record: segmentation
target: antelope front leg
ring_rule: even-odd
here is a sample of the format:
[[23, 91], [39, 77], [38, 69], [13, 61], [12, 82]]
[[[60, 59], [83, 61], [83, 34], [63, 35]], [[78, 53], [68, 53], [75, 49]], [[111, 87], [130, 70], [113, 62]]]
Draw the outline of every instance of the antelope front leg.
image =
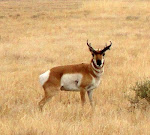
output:
[[80, 91], [81, 101], [83, 107], [85, 103], [85, 95], [86, 91], [83, 89], [81, 89]]
[[90, 104], [93, 108], [93, 97], [92, 99], [93, 90], [89, 90], [91, 91], [87, 91], [90, 103]]

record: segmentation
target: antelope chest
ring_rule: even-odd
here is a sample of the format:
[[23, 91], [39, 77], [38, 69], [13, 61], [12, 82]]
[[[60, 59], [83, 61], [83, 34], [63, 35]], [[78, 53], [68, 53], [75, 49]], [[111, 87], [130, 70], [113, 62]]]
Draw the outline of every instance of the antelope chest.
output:
[[61, 84], [61, 90], [75, 91], [79, 91], [80, 89], [80, 87], [83, 75], [79, 73], [75, 73], [73, 74], [64, 74], [61, 78], [60, 84], [61, 82], [60, 86]]
[[96, 78], [92, 76], [92, 80], [90, 84], [86, 87], [86, 90], [89, 91], [94, 89], [98, 87], [100, 83], [100, 77]]

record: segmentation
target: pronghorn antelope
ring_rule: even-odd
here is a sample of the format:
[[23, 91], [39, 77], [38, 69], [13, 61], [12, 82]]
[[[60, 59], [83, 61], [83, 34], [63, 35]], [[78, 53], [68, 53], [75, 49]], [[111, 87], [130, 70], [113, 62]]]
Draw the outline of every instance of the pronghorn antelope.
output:
[[45, 94], [44, 98], [39, 102], [39, 106], [41, 110], [42, 109], [45, 103], [50, 99], [56, 94], [60, 91], [79, 91], [80, 93], [82, 104], [82, 106], [85, 102], [85, 93], [87, 92], [89, 99], [91, 105], [93, 106], [92, 96], [93, 90], [93, 89], [97, 88], [100, 82], [100, 79], [104, 69], [104, 56], [106, 51], [109, 50], [112, 44], [111, 40], [110, 43], [110, 45], [106, 46], [104, 49], [100, 50], [96, 50], [92, 48], [91, 44], [88, 43], [88, 41], [87, 41], [87, 45], [93, 57], [89, 65], [84, 63], [80, 64], [72, 65], [61, 66], [55, 67], [47, 71], [39, 76], [40, 82], [44, 90]]

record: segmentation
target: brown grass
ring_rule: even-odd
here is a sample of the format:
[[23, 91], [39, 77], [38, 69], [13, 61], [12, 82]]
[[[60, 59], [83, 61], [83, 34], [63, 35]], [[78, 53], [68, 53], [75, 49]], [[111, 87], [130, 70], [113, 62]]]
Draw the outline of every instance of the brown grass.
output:
[[[0, 3], [0, 60], [1, 64], [0, 69], [0, 122], [0, 134], [3, 135], [62, 135], [92, 135], [109, 135], [118, 134], [125, 135], [150, 134], [150, 110], [135, 109], [134, 111], [130, 111], [130, 103], [127, 97], [133, 95], [129, 88], [138, 80], [150, 76], [150, 59], [149, 55], [150, 45], [150, 15], [149, 11], [150, 7], [150, 1], [142, 0], [127, 1], [121, 0], [77, 1], [69, 0], [64, 1], [38, 0], [23, 0], [19, 1], [9, 0], [2, 0]], [[81, 107], [79, 93], [67, 92], [62, 92], [50, 102], [46, 104], [42, 113], [38, 111], [37, 104], [41, 99], [44, 93], [39, 83], [38, 76], [45, 71], [55, 66], [75, 63], [90, 62], [91, 56], [86, 45], [87, 38], [95, 48], [103, 48], [106, 42], [112, 40], [113, 44], [111, 51], [107, 52], [105, 63], [105, 72], [100, 87], [96, 89], [94, 93], [95, 111], [92, 111], [88, 102], [83, 110]]]

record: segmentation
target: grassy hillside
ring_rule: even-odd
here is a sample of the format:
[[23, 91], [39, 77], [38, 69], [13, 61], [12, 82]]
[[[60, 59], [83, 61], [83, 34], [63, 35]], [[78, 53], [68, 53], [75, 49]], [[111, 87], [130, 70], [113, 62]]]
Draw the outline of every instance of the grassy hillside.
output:
[[[67, 0], [63, 1], [59, 0], [54, 1], [52, 0], [0, 0], [0, 89], [0, 135], [60, 135], [92, 135], [113, 135], [117, 134], [126, 135], [132, 134], [133, 135], [150, 134], [150, 110], [138, 108], [131, 111], [131, 105], [127, 97], [135, 94], [129, 89], [134, 83], [142, 78], [150, 77], [150, 58], [149, 54], [150, 50], [150, 1], [142, 0], [135, 0], [131, 1], [123, 0], [107, 0], [91, 1]], [[79, 93], [69, 92], [62, 92], [45, 105], [42, 114], [38, 109], [37, 104], [43, 98], [44, 93], [39, 83], [38, 76], [47, 70], [55, 66], [85, 62], [89, 63], [91, 59], [91, 55], [86, 44], [87, 38], [94, 48], [102, 48], [111, 40], [113, 44], [111, 50], [107, 52], [105, 59], [105, 71], [100, 86], [94, 91], [95, 111], [92, 111], [88, 101], [84, 108], [81, 107]]]

